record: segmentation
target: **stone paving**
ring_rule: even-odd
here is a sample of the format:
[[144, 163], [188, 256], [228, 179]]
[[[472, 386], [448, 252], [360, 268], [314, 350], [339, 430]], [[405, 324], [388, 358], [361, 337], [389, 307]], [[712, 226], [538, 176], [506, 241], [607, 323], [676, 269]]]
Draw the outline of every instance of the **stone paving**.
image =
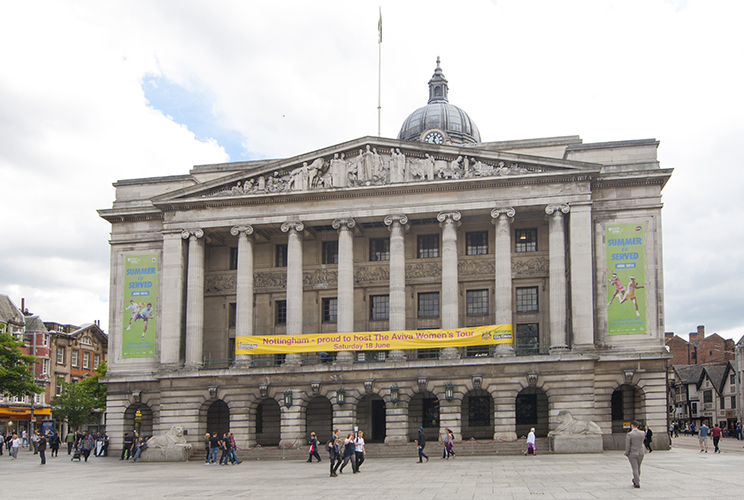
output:
[[492, 498], [511, 500], [534, 499], [665, 499], [744, 498], [744, 443], [731, 439], [724, 440], [722, 454], [699, 453], [696, 438], [675, 438], [672, 451], [659, 451], [646, 455], [642, 469], [642, 489], [632, 489], [630, 466], [621, 452], [607, 452], [595, 455], [577, 455], [499, 456], [477, 457], [463, 453], [455, 460], [432, 459], [427, 463], [417, 465], [413, 446], [411, 459], [370, 459], [363, 465], [361, 474], [352, 475], [349, 470], [337, 478], [329, 478], [328, 461], [310, 464], [298, 460], [270, 461], [247, 461], [237, 466], [205, 466], [202, 462], [172, 463], [132, 463], [120, 461], [115, 457], [101, 458], [91, 457], [88, 463], [71, 462], [66, 452], [40, 467], [38, 456], [22, 450], [17, 461], [11, 461], [6, 453], [0, 459], [0, 498], [29, 499], [53, 498], [57, 500], [86, 498], [105, 499], [196, 498], [244, 498], [323, 499], [339, 497], [353, 499], [469, 499]]

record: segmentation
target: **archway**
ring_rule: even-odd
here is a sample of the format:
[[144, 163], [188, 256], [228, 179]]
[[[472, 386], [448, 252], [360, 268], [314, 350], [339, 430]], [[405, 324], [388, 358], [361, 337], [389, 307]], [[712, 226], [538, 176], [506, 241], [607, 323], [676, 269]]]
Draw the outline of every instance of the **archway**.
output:
[[613, 391], [611, 398], [611, 406], [612, 434], [618, 434], [623, 433], [630, 428], [624, 429], [624, 424], [629, 423], [640, 418], [641, 412], [641, 393], [634, 387], [627, 384], [623, 384]]
[[324, 443], [331, 439], [333, 428], [333, 409], [332, 404], [328, 398], [324, 396], [316, 396], [309, 401], [306, 410], [306, 439], [309, 440], [311, 432], [315, 432], [319, 443]]
[[409, 402], [408, 414], [409, 418], [409, 430], [408, 434], [409, 440], [416, 440], [418, 433], [418, 428], [423, 427], [427, 440], [436, 441], [439, 436], [439, 401], [435, 394], [428, 391], [415, 394]]
[[278, 401], [272, 399], [264, 399], [258, 405], [256, 409], [256, 418], [255, 423], [256, 439], [257, 443], [263, 446], [278, 446], [281, 438], [281, 412]]
[[129, 406], [124, 413], [124, 432], [134, 432], [137, 436], [148, 437], [153, 435], [153, 413], [149, 406], [143, 403], [136, 403]]
[[462, 436], [463, 440], [472, 438], [481, 439], [492, 439], [494, 435], [493, 414], [494, 416], [494, 403], [493, 398], [490, 393], [482, 389], [470, 390], [464, 397], [461, 406], [461, 416]]
[[386, 407], [384, 399], [376, 394], [366, 394], [357, 405], [357, 424], [360, 430], [364, 432], [364, 438], [366, 443], [384, 443], [386, 435]]
[[207, 432], [216, 433], [220, 437], [230, 430], [230, 411], [228, 405], [222, 400], [217, 400], [212, 402], [207, 411], [207, 419], [206, 423], [207, 427]]
[[515, 403], [515, 430], [518, 437], [526, 436], [529, 432], [530, 428], [534, 427], [536, 436], [541, 437], [547, 436], [549, 429], [549, 409], [548, 398], [545, 392], [541, 389], [532, 387], [524, 388], [517, 396]]

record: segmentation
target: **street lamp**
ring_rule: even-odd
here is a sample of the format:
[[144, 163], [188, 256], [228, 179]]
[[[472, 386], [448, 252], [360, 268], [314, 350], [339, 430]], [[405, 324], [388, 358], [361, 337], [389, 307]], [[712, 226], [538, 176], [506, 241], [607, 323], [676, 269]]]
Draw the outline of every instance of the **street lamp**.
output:
[[336, 391], [337, 401], [338, 405], [343, 406], [345, 403], [345, 389], [343, 388], [338, 388]]
[[390, 388], [390, 397], [391, 403], [396, 404], [399, 400], [399, 388], [397, 384], [393, 384]]
[[290, 408], [292, 406], [293, 402], [293, 395], [292, 390], [285, 390], [283, 394], [283, 398], [284, 404], [286, 408]]
[[451, 401], [453, 399], [454, 395], [454, 385], [450, 382], [449, 382], [445, 384], [445, 398], [447, 401]]

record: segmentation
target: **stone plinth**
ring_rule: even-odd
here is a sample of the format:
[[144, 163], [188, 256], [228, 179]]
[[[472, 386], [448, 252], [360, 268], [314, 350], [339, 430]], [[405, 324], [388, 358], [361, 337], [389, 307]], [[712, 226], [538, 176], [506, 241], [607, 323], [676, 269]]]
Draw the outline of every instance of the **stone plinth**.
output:
[[550, 448], [553, 453], [562, 454], [591, 453], [603, 453], [603, 440], [602, 435], [594, 434], [592, 435], [564, 435], [550, 436]]
[[175, 447], [171, 448], [149, 448], [143, 451], [139, 459], [141, 462], [183, 462], [188, 461], [191, 451], [191, 450], [185, 447]]

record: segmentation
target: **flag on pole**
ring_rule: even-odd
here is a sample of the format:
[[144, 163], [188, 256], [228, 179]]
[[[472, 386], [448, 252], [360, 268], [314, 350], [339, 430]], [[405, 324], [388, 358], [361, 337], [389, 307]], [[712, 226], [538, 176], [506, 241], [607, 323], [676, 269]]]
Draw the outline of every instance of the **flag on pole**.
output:
[[379, 43], [382, 43], [382, 25], [381, 6], [380, 8], [380, 12], [378, 24], [379, 39]]

